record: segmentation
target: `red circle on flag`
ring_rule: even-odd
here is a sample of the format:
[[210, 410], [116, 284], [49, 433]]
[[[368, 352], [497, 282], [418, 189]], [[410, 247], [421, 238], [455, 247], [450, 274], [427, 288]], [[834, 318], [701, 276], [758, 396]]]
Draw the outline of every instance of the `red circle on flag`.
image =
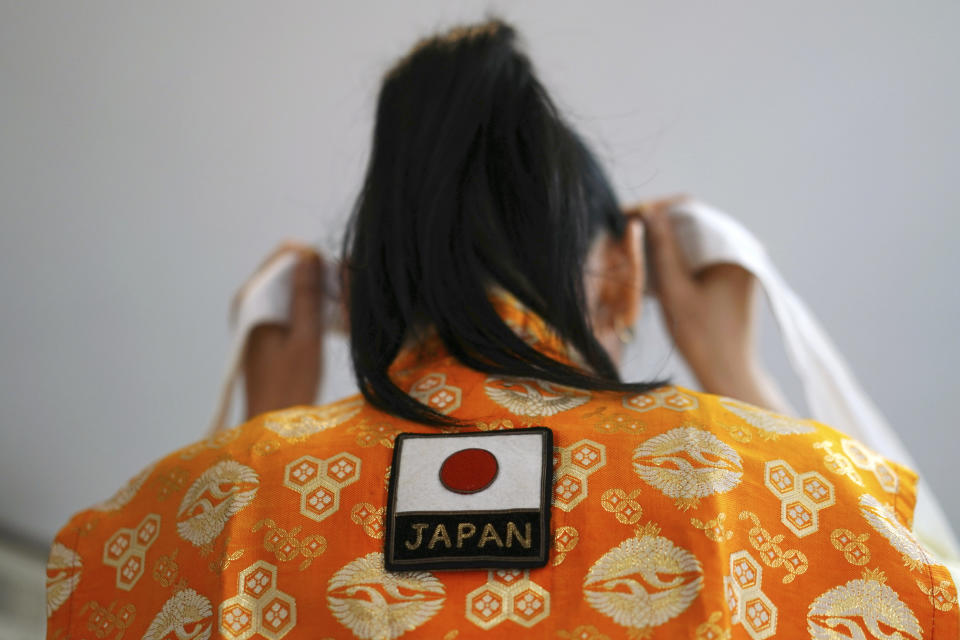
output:
[[468, 448], [453, 453], [445, 459], [440, 469], [440, 480], [444, 487], [451, 491], [464, 494], [475, 493], [483, 490], [490, 486], [498, 475], [499, 465], [496, 458], [489, 450], [477, 448]]

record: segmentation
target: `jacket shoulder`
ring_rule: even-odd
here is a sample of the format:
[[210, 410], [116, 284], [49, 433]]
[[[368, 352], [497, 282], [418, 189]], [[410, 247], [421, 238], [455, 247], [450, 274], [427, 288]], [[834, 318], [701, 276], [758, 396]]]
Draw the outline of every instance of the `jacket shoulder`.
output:
[[[785, 494], [786, 489], [776, 490], [777, 478], [782, 483], [797, 482], [800, 489], [805, 481], [816, 478], [830, 490], [831, 501], [842, 498], [855, 504], [867, 493], [893, 508], [899, 521], [911, 527], [916, 500], [917, 475], [915, 471], [881, 455], [859, 440], [840, 430], [815, 419], [785, 415], [730, 397], [694, 390], [677, 385], [669, 385], [641, 394], [605, 394], [595, 399], [601, 404], [593, 412], [601, 419], [592, 429], [613, 433], [627, 429], [618, 422], [630, 424], [635, 434], [630, 440], [639, 443], [634, 455], [659, 459], [673, 449], [689, 452], [699, 448], [708, 458], [719, 456], [728, 458], [731, 469], [778, 494]], [[708, 464], [705, 459], [693, 464]]]
[[156, 611], [190, 602], [203, 608], [212, 604], [205, 595], [223, 591], [223, 572], [253, 539], [275, 529], [276, 509], [267, 513], [264, 505], [280, 504], [291, 490], [275, 482], [298, 456], [309, 455], [321, 460], [347, 448], [339, 441], [358, 437], [346, 429], [374, 412], [358, 394], [323, 406], [297, 406], [261, 414], [235, 427], [195, 441], [149, 463], [107, 499], [74, 513], [55, 535], [48, 558], [47, 638], [79, 636], [92, 618], [110, 620], [112, 633], [128, 632], [151, 622], [140, 618], [143, 611]]

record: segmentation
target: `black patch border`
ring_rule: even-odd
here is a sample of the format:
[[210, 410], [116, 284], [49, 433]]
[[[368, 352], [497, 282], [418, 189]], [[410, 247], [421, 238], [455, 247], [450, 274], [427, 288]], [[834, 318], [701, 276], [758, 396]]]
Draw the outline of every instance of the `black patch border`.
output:
[[[550, 428], [543, 426], [525, 428], [475, 432], [439, 433], [400, 433], [395, 438], [387, 500], [386, 521], [384, 536], [384, 566], [387, 571], [434, 570], [457, 570], [515, 568], [539, 568], [547, 565], [552, 539], [550, 525], [553, 479], [553, 434]], [[533, 432], [542, 434], [540, 517], [540, 539], [536, 543], [542, 554], [535, 557], [512, 558], [502, 556], [482, 555], [463, 557], [422, 558], [414, 560], [398, 560], [393, 557], [393, 544], [396, 521], [396, 488], [399, 483], [399, 462], [404, 440], [417, 438], [497, 436]], [[506, 515], [518, 509], [484, 511], [483, 513]], [[430, 512], [438, 514], [448, 514], [452, 512]]]

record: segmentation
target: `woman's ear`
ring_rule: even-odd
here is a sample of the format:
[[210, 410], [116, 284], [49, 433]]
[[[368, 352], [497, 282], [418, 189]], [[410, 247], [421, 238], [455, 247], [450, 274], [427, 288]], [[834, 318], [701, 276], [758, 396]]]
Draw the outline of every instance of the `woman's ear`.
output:
[[618, 242], [618, 249], [622, 254], [627, 276], [623, 282], [621, 310], [623, 314], [622, 321], [625, 327], [633, 328], [639, 319], [642, 312], [642, 299], [646, 277], [644, 255], [644, 229], [642, 220], [635, 216], [629, 216], [623, 237]]
[[599, 286], [599, 302], [604, 308], [602, 314], [616, 330], [629, 329], [634, 326], [640, 316], [645, 272], [643, 253], [643, 222], [639, 217], [631, 216], [627, 218], [626, 231], [620, 239], [607, 236], [600, 259], [603, 276]]
[[591, 301], [593, 327], [598, 339], [616, 362], [623, 344], [627, 342], [642, 311], [642, 298], [645, 273], [643, 254], [643, 221], [635, 216], [628, 216], [625, 232], [620, 239], [604, 234], [592, 252], [587, 265], [589, 297]]

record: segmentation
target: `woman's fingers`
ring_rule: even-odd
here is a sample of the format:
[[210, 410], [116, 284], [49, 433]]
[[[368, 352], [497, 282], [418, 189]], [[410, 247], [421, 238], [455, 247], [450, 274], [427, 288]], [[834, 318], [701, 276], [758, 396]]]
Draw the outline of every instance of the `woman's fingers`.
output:
[[230, 308], [230, 313], [231, 317], [235, 315], [238, 309], [241, 300], [256, 277], [273, 263], [285, 254], [292, 253], [305, 253], [313, 251], [310, 246], [300, 241], [288, 239], [283, 241], [265, 258], [259, 264], [248, 279], [235, 292], [231, 299]]
[[261, 413], [298, 404], [311, 404], [315, 399], [316, 391], [322, 376], [323, 318], [324, 264], [317, 252], [303, 243], [285, 242], [262, 263], [259, 271], [283, 254], [294, 253], [298, 259], [293, 269], [288, 323], [270, 323], [257, 325], [251, 332], [244, 357], [244, 374], [248, 418]]
[[299, 258], [294, 270], [291, 300], [291, 337], [313, 339], [319, 338], [323, 332], [323, 323], [324, 265], [318, 254], [312, 250], [299, 250]]
[[643, 216], [646, 223], [646, 241], [656, 289], [661, 295], [682, 296], [687, 293], [694, 283], [692, 275], [682, 254], [666, 212], [667, 204], [661, 202], [645, 207]]

